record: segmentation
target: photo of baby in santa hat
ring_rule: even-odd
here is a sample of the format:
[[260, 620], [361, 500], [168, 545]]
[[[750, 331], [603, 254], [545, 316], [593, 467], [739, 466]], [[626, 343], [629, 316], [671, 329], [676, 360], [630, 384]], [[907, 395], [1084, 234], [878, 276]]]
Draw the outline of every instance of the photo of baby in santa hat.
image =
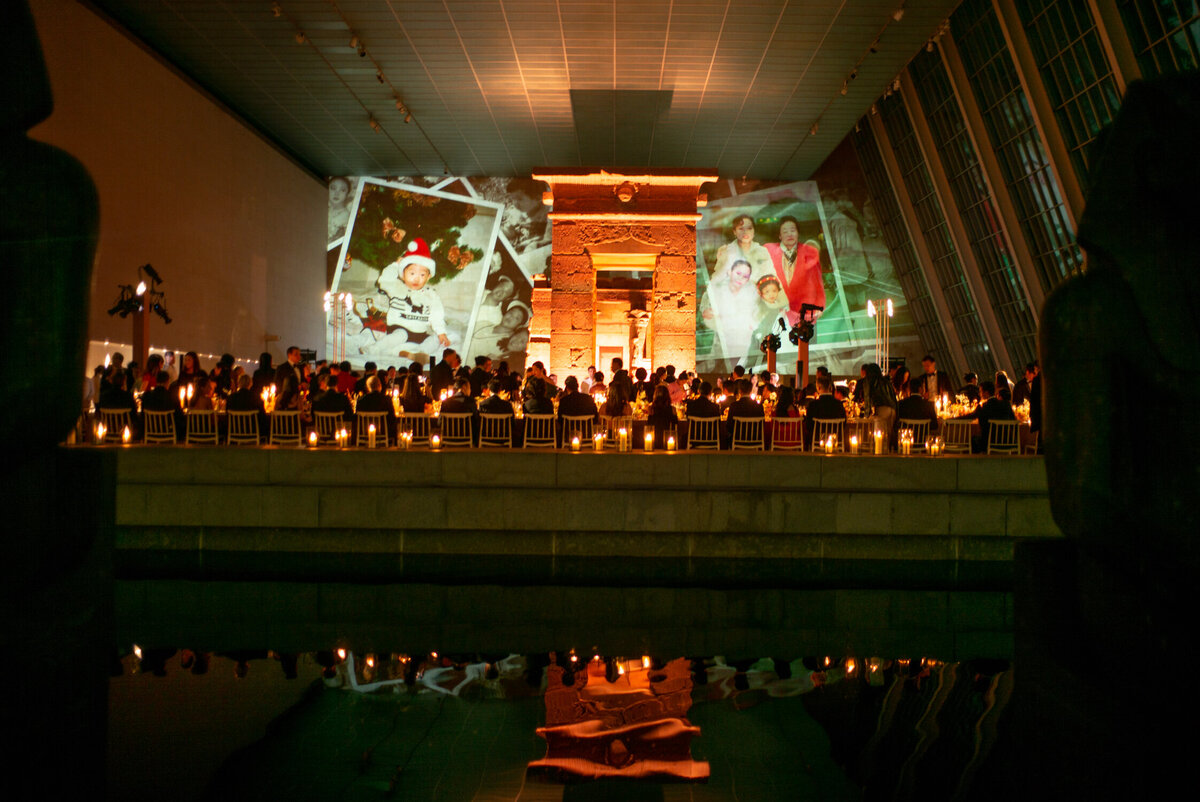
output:
[[[371, 353], [384, 353], [419, 360], [428, 354], [450, 346], [441, 297], [431, 288], [426, 285], [437, 269], [424, 238], [414, 238], [401, 258], [385, 267], [381, 272], [377, 282], [378, 289], [387, 297], [387, 321], [389, 333], [379, 339], [371, 349]], [[436, 338], [436, 344], [429, 338]]]

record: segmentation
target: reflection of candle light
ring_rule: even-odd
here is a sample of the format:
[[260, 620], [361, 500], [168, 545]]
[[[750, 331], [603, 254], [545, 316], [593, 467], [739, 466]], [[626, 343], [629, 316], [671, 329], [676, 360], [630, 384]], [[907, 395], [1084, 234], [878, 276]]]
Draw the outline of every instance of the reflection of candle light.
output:
[[[179, 391], [180, 406], [186, 406], [187, 397], [187, 393], [185, 388], [181, 387]], [[264, 395], [265, 397], [265, 390]]]

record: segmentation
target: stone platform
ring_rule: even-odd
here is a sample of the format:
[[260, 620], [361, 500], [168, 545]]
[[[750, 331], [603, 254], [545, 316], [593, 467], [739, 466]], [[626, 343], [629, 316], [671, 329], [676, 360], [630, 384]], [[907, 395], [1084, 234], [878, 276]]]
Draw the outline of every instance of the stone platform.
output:
[[[183, 561], [230, 553], [274, 555], [274, 565], [286, 565], [286, 555], [323, 554], [325, 567], [335, 571], [336, 558], [370, 555], [380, 569], [412, 574], [419, 566], [434, 573], [413, 578], [436, 578], [439, 563], [470, 575], [491, 557], [515, 562], [512, 568], [569, 568], [578, 560], [616, 563], [589, 580], [610, 583], [640, 560], [675, 562], [685, 582], [691, 562], [712, 560], [895, 561], [963, 567], [976, 562], [1009, 562], [1016, 538], [1061, 536], [1051, 516], [1041, 457], [888, 457], [737, 453], [581, 453], [478, 450], [462, 451], [315, 451], [276, 448], [118, 447], [117, 553], [170, 553]], [[480, 579], [504, 580], [504, 570], [484, 573]]]
[[1013, 545], [1023, 538], [1061, 538], [1051, 519], [1041, 458], [820, 456], [801, 454], [584, 453], [503, 451], [383, 452], [185, 447], [113, 447], [117, 453], [116, 536], [117, 607], [121, 638], [287, 649], [326, 648], [335, 641], [379, 649], [541, 650], [590, 639], [668, 653], [812, 653], [855, 649], [860, 653], [1004, 656], [1010, 648]]

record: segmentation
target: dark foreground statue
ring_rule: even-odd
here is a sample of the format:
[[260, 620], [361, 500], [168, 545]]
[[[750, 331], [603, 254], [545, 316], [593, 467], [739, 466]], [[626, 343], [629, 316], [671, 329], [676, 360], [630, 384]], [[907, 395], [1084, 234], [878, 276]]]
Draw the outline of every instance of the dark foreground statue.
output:
[[1046, 464], [1054, 516], [1068, 542], [1032, 545], [1018, 549], [1016, 603], [1017, 717], [1035, 768], [1032, 791], [1111, 798], [1118, 793], [1145, 794], [1188, 771], [1190, 736], [1181, 734], [1180, 723], [1192, 720], [1199, 706], [1189, 675], [1195, 652], [1196, 584], [1200, 577], [1200, 368], [1200, 257], [1196, 256], [1200, 219], [1194, 198], [1200, 189], [1200, 78], [1194, 73], [1131, 84], [1116, 120], [1097, 143], [1087, 201], [1078, 236], [1086, 254], [1085, 272], [1064, 282], [1047, 300], [1041, 326]]
[[0, 182], [0, 267], [7, 304], [0, 321], [3, 353], [13, 366], [4, 377], [9, 405], [0, 419], [4, 464], [2, 478], [6, 534], [0, 579], [3, 623], [0, 633], [0, 662], [22, 679], [3, 712], [3, 730], [19, 734], [9, 756], [14, 797], [27, 797], [53, 786], [60, 795], [103, 795], [107, 668], [111, 649], [111, 534], [113, 481], [111, 454], [58, 448], [80, 414], [86, 348], [90, 277], [98, 232], [98, 196], [85, 168], [67, 153], [29, 138], [26, 131], [52, 113], [50, 86], [34, 24], [25, 0], [0, 2]]

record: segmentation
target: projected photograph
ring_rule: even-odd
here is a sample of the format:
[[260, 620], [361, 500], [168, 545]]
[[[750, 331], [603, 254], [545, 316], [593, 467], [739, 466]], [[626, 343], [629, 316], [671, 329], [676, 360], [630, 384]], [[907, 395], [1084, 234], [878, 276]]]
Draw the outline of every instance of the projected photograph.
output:
[[829, 250], [830, 236], [817, 185], [813, 182], [795, 182], [752, 191], [711, 202], [697, 228], [697, 368], [700, 372], [726, 374], [739, 364], [751, 371], [765, 366], [766, 358], [758, 345], [770, 332], [782, 335], [783, 346], [777, 355], [777, 372], [788, 374], [795, 372], [796, 347], [787, 340], [786, 332], [799, 321], [807, 306], [818, 308], [807, 316], [819, 321], [817, 328], [827, 343], [847, 344], [853, 340], [853, 331], [846, 325], [848, 314], [840, 287], [836, 256]]
[[471, 343], [475, 319], [490, 279], [500, 223], [500, 205], [412, 185], [367, 178], [361, 180], [330, 287], [332, 293], [352, 293], [353, 305], [331, 309], [326, 345], [329, 355], [342, 354], [357, 367], [370, 360], [384, 366], [411, 361], [426, 362], [448, 347], [467, 354]]
[[357, 177], [335, 176], [328, 181], [329, 204], [328, 223], [328, 236], [329, 248], [334, 249], [341, 241], [347, 230], [359, 180]]

